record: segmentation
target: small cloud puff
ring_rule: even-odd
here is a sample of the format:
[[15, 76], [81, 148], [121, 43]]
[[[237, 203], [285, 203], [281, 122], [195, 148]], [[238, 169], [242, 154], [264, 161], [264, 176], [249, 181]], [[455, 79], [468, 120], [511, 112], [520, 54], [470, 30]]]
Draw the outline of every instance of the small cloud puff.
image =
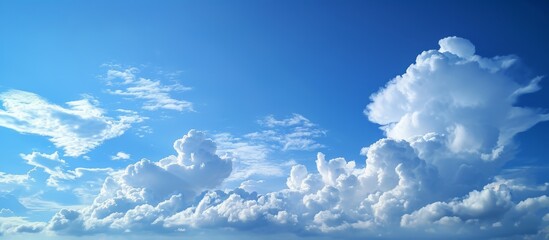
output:
[[123, 152], [118, 152], [116, 155], [112, 156], [111, 157], [112, 160], [126, 160], [130, 159], [131, 155], [127, 153]]
[[387, 137], [397, 139], [409, 139], [431, 133], [444, 135], [452, 152], [481, 153], [486, 160], [497, 158], [504, 146], [509, 145], [513, 136], [528, 129], [537, 123], [549, 119], [549, 114], [543, 114], [538, 110], [514, 105], [518, 96], [538, 90], [541, 77], [534, 77], [527, 85], [520, 84], [526, 80], [518, 78], [512, 65], [519, 60], [514, 56], [508, 56], [489, 58], [474, 55], [474, 47], [468, 40], [456, 37], [448, 37], [439, 41], [440, 49], [425, 51], [418, 56], [415, 63], [409, 66], [405, 73], [391, 80], [385, 87], [371, 97], [372, 102], [367, 106], [365, 112], [371, 121], [382, 125]]
[[54, 187], [58, 190], [62, 190], [73, 189], [75, 192], [85, 188], [89, 185], [94, 185], [99, 179], [103, 180], [108, 174], [112, 172], [112, 168], [77, 168], [70, 170], [66, 170], [66, 164], [65, 160], [61, 159], [58, 153], [56, 152], [49, 154], [37, 152], [33, 152], [29, 154], [20, 154], [21, 158], [26, 161], [27, 164], [35, 168], [26, 174], [31, 176], [35, 175], [34, 170], [41, 170], [49, 176], [46, 181], [46, 185], [50, 187]]
[[438, 51], [442, 53], [447, 52], [454, 54], [459, 57], [462, 58], [466, 59], [471, 57], [474, 56], [475, 52], [475, 47], [469, 40], [453, 36], [454, 37], [449, 37], [439, 40], [440, 49]]

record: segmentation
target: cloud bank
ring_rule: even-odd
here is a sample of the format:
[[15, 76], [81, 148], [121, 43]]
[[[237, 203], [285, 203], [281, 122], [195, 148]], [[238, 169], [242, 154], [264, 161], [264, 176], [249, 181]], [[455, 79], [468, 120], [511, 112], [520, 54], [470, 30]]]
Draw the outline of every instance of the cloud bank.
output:
[[[432, 238], [509, 238], [520, 237], [543, 238], [549, 237], [549, 201], [547, 187], [525, 187], [518, 179], [506, 179], [499, 175], [505, 162], [519, 160], [513, 158], [514, 149], [513, 136], [549, 118], [539, 110], [514, 105], [519, 96], [536, 91], [541, 78], [524, 79], [516, 72], [518, 57], [504, 56], [488, 58], [475, 55], [475, 46], [465, 38], [449, 37], [439, 41], [440, 49], [422, 52], [405, 73], [395, 78], [371, 97], [372, 102], [366, 107], [365, 113], [371, 121], [381, 125], [386, 137], [363, 149], [366, 159], [365, 167], [358, 167], [355, 162], [339, 158], [329, 160], [321, 153], [317, 154], [315, 171], [301, 164], [293, 166], [287, 180], [287, 188], [261, 195], [238, 188], [232, 191], [213, 190], [232, 172], [232, 164], [216, 155], [216, 144], [205, 137], [204, 133], [193, 130], [173, 144], [177, 154], [157, 161], [142, 160], [108, 176], [92, 205], [80, 210], [61, 210], [43, 228], [59, 234], [121, 233], [141, 231], [164, 232], [187, 232], [197, 229], [232, 229], [262, 233], [288, 232], [301, 236], [322, 236], [337, 239], [361, 239], [365, 237], [395, 239], [414, 236], [419, 239]], [[264, 124], [291, 126], [295, 121], [267, 120]]]
[[75, 234], [93, 233], [115, 231], [126, 231], [134, 229], [151, 230], [162, 230], [163, 226], [158, 219], [178, 211], [192, 203], [193, 199], [204, 190], [215, 187], [228, 177], [232, 169], [232, 163], [219, 157], [215, 154], [216, 146], [214, 142], [206, 138], [203, 132], [192, 130], [182, 138], [175, 141], [173, 146], [177, 154], [165, 158], [155, 162], [144, 159], [128, 166], [123, 170], [114, 173], [106, 179], [99, 194], [95, 199], [92, 205], [79, 211], [73, 210], [63, 210], [57, 213], [49, 223], [47, 229], [60, 233]]

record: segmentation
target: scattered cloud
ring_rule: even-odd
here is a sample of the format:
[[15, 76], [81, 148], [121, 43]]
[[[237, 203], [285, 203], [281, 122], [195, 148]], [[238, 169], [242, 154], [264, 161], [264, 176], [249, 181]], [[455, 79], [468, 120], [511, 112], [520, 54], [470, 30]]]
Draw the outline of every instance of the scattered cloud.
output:
[[279, 143], [283, 151], [292, 150], [315, 150], [324, 147], [322, 144], [318, 143], [315, 139], [325, 136], [326, 132], [318, 127], [318, 126], [300, 114], [293, 114], [292, 117], [278, 120], [272, 116], [268, 116], [258, 122], [259, 124], [269, 129], [247, 134], [245, 137], [259, 141], [272, 142]]
[[154, 132], [152, 128], [149, 126], [140, 126], [140, 127], [136, 129], [136, 135], [141, 138], [144, 138], [146, 135], [151, 134]]
[[112, 156], [111, 157], [112, 160], [125, 160], [130, 159], [131, 155], [127, 153], [123, 152], [118, 152], [116, 155]]
[[282, 176], [288, 172], [291, 166], [290, 161], [277, 159], [274, 157], [278, 152], [291, 151], [309, 151], [324, 147], [316, 139], [325, 135], [325, 131], [320, 129], [316, 124], [299, 114], [293, 114], [291, 117], [283, 119], [277, 119], [272, 116], [268, 116], [258, 121], [259, 125], [267, 129], [261, 131], [249, 133], [240, 137], [234, 136], [228, 133], [222, 133], [214, 135], [214, 140], [218, 145], [217, 154], [225, 158], [232, 159], [233, 163], [233, 172], [227, 181], [239, 181], [247, 179], [253, 176], [259, 176], [278, 177]]
[[266, 183], [265, 182], [264, 180], [246, 180], [242, 182], [238, 188], [242, 189], [248, 192], [256, 192], [258, 188], [258, 185], [262, 185]]
[[[252, 144], [243, 138], [254, 139], [254, 134], [239, 138], [226, 134], [216, 135], [220, 148], [202, 132], [192, 130], [173, 144], [177, 154], [154, 162], [145, 159], [129, 165], [123, 170], [110, 173], [92, 204], [80, 210], [62, 209], [47, 224], [41, 223], [30, 229], [51, 231], [60, 234], [122, 233], [132, 231], [178, 232], [196, 229], [224, 229], [251, 230], [258, 232], [288, 232], [296, 234], [351, 239], [362, 239], [367, 237], [397, 239], [413, 236], [420, 238], [511, 238], [516, 237], [547, 238], [549, 226], [549, 201], [547, 184], [532, 185], [517, 175], [501, 175], [504, 164], [513, 160], [513, 138], [518, 133], [527, 130], [537, 123], [549, 119], [548, 115], [531, 108], [515, 106], [516, 97], [539, 89], [537, 77], [526, 83], [510, 68], [518, 59], [514, 56], [485, 58], [475, 55], [474, 45], [465, 39], [451, 37], [440, 40], [440, 49], [422, 52], [403, 75], [397, 77], [371, 97], [372, 101], [365, 110], [370, 120], [381, 125], [387, 136], [362, 150], [366, 158], [364, 167], [343, 158], [326, 159], [325, 154], [317, 153], [314, 172], [300, 164], [292, 166], [284, 189], [264, 194], [245, 191], [261, 181], [243, 181], [240, 188], [229, 191], [214, 190], [216, 186], [228, 178], [233, 170], [229, 154], [246, 154], [252, 159], [262, 159], [272, 148], [259, 144]], [[262, 123], [267, 128], [287, 127], [311, 129], [315, 126], [298, 115], [288, 119], [278, 120], [268, 116]], [[43, 161], [32, 160], [34, 166], [53, 169]], [[0, 225], [0, 231], [13, 232], [13, 225]], [[62, 162], [54, 156], [47, 155], [55, 164]], [[515, 194], [526, 192], [530, 195]]]
[[38, 152], [33, 152], [30, 154], [20, 154], [21, 158], [25, 160], [27, 164], [42, 170], [50, 176], [47, 181], [47, 186], [56, 186], [58, 185], [56, 181], [58, 179], [65, 179], [73, 177], [62, 169], [67, 163], [62, 159], [60, 159], [59, 154], [55, 152], [51, 154], [47, 154]]
[[180, 111], [187, 110], [192, 110], [192, 103], [188, 101], [175, 99], [171, 96], [173, 92], [190, 90], [190, 88], [177, 83], [170, 85], [164, 85], [161, 81], [138, 77], [139, 69], [134, 67], [123, 69], [115, 65], [109, 65], [110, 69], [107, 71], [106, 78], [109, 85], [118, 89], [108, 89], [107, 92], [114, 95], [123, 96], [132, 99], [137, 99], [143, 101], [142, 109], [153, 111], [161, 109]]
[[62, 190], [73, 189], [73, 191], [78, 191], [81, 189], [87, 189], [88, 192], [98, 188], [107, 175], [113, 171], [111, 168], [76, 168], [72, 170], [66, 170], [67, 165], [65, 161], [61, 159], [58, 153], [56, 152], [49, 154], [37, 152], [33, 152], [29, 154], [20, 154], [21, 158], [25, 160], [27, 164], [36, 167], [27, 174], [33, 176], [33, 170], [40, 170], [47, 174], [46, 186], [54, 187], [58, 190]]
[[209, 189], [218, 185], [229, 176], [232, 168], [231, 162], [223, 159], [216, 155], [216, 144], [205, 136], [202, 132], [191, 130], [182, 138], [175, 141], [174, 146], [178, 156], [173, 155], [156, 162], [145, 160], [127, 166], [124, 170], [112, 173], [105, 181], [100, 192], [91, 205], [81, 210], [73, 210], [65, 209], [58, 212], [47, 225], [49, 230], [73, 234], [91, 233], [99, 231], [122, 231], [136, 228], [152, 230], [162, 228], [157, 219], [167, 213], [180, 210], [205, 189]]
[[33, 93], [16, 90], [10, 90], [0, 94], [0, 101], [3, 107], [0, 111], [0, 126], [15, 130], [16, 132], [34, 134], [49, 137], [49, 139], [55, 146], [64, 150], [66, 156], [76, 157], [86, 153], [103, 143], [106, 140], [120, 136], [134, 123], [142, 121], [142, 118], [134, 114], [121, 115], [114, 119], [104, 115], [104, 110], [98, 107], [98, 101], [90, 98], [85, 98], [81, 100], [67, 102], [67, 108], [47, 102], [46, 100]]
[[246, 139], [235, 137], [228, 133], [223, 133], [214, 135], [214, 139], [218, 147], [217, 154], [225, 159], [231, 159], [233, 163], [233, 171], [228, 181], [239, 181], [255, 175], [270, 176], [282, 176], [284, 172], [280, 164], [269, 159], [269, 155], [273, 150], [268, 147], [267, 145], [259, 143], [255, 143]]
[[0, 184], [16, 184], [21, 185], [25, 183], [29, 180], [29, 175], [27, 174], [10, 174], [2, 172], [0, 172]]

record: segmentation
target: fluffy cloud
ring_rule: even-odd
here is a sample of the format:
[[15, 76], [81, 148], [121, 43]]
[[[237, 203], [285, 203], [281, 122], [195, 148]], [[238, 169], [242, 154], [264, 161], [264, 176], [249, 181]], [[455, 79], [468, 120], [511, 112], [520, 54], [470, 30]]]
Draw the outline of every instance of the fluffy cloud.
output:
[[[372, 101], [365, 111], [371, 121], [381, 124], [387, 136], [362, 150], [366, 157], [365, 167], [342, 158], [327, 159], [320, 152], [316, 159], [316, 172], [303, 165], [293, 165], [286, 183], [288, 188], [265, 194], [251, 193], [238, 188], [229, 192], [211, 189], [231, 174], [231, 163], [216, 156], [216, 145], [199, 132], [192, 131], [173, 144], [178, 154], [155, 162], [142, 160], [107, 178], [93, 204], [81, 210], [62, 210], [52, 218], [47, 227], [50, 231], [73, 234], [104, 232], [155, 231], [185, 231], [200, 228], [254, 230], [258, 232], [286, 231], [301, 235], [320, 235], [335, 238], [358, 239], [369, 237], [398, 239], [411, 236], [422, 238], [511, 238], [517, 236], [539, 238], [547, 237], [549, 221], [549, 199], [546, 184], [532, 187], [516, 178], [504, 178], [501, 170], [505, 163], [513, 160], [513, 137], [537, 123], [548, 119], [548, 115], [530, 108], [514, 106], [518, 96], [538, 90], [539, 77], [526, 82], [515, 72], [517, 56], [486, 58], [475, 55], [475, 46], [466, 39], [451, 37], [440, 40], [440, 49], [422, 52], [403, 75], [396, 77], [385, 87], [371, 97]], [[265, 119], [265, 127], [307, 125], [302, 118], [297, 117], [286, 120]], [[518, 194], [528, 192], [529, 196]]]
[[123, 152], [118, 152], [116, 155], [112, 156], [111, 157], [112, 160], [125, 160], [130, 159], [131, 155], [127, 153]]
[[177, 91], [182, 91], [191, 89], [178, 84], [165, 85], [158, 81], [153, 80], [136, 76], [137, 73], [139, 73], [139, 69], [133, 67], [125, 69], [119, 69], [114, 66], [109, 66], [114, 68], [107, 71], [106, 79], [108, 80], [110, 85], [122, 87], [121, 89], [109, 89], [108, 92], [114, 95], [118, 95], [138, 99], [144, 101], [142, 108], [146, 110], [153, 110], [164, 109], [180, 111], [187, 110], [192, 110], [192, 103], [187, 101], [175, 99], [170, 96], [170, 93]]
[[229, 179], [230, 180], [240, 180], [247, 179], [253, 175], [274, 176], [281, 176], [283, 172], [282, 166], [269, 160], [269, 155], [273, 150], [269, 148], [266, 144], [252, 142], [241, 138], [235, 137], [228, 133], [222, 133], [220, 134], [216, 134], [214, 140], [218, 145], [217, 154], [233, 161], [233, 171]]
[[[21, 158], [25, 160], [27, 164], [35, 167], [34, 170], [40, 170], [46, 173], [48, 177], [46, 181], [46, 186], [54, 187], [58, 190], [74, 189], [72, 190], [77, 191], [84, 188], [89, 190], [91, 186], [96, 185], [98, 181], [102, 181], [109, 173], [113, 171], [111, 168], [76, 168], [72, 170], [66, 170], [67, 165], [65, 161], [61, 159], [58, 153], [47, 154], [38, 152], [33, 152], [29, 154], [21, 154]], [[26, 175], [34, 175], [32, 170]]]
[[28, 164], [32, 166], [42, 170], [50, 176], [47, 181], [47, 186], [58, 186], [56, 179], [68, 179], [74, 177], [64, 171], [63, 167], [67, 164], [62, 158], [61, 160], [57, 152], [51, 154], [47, 154], [38, 152], [33, 152], [30, 154], [21, 154], [21, 158], [25, 160]]
[[545, 195], [532, 198], [528, 198], [517, 203], [513, 203], [509, 189], [505, 184], [486, 186], [483, 190], [479, 191], [475, 190], [471, 192], [463, 199], [446, 202], [438, 202], [432, 203], [410, 214], [406, 214], [402, 217], [401, 225], [406, 228], [413, 228], [419, 231], [431, 232], [440, 236], [449, 231], [453, 231], [462, 238], [481, 237], [509, 237], [529, 235], [536, 235], [540, 238], [549, 236], [542, 230], [549, 225], [547, 217], [549, 213], [549, 198]]
[[139, 116], [132, 114], [118, 116], [117, 119], [105, 116], [103, 110], [97, 107], [98, 101], [87, 98], [75, 101], [67, 102], [68, 108], [49, 103], [38, 95], [28, 92], [15, 90], [11, 90], [6, 92], [0, 93], [0, 100], [4, 109], [0, 109], [0, 126], [12, 129], [21, 133], [27, 133], [50, 137], [48, 138], [55, 146], [64, 150], [66, 156], [79, 156], [89, 151], [98, 146], [104, 141], [121, 135], [133, 124], [142, 120]]
[[161, 219], [168, 214], [176, 212], [189, 205], [193, 198], [204, 190], [217, 186], [231, 173], [232, 165], [230, 161], [222, 159], [216, 154], [216, 145], [201, 132], [192, 130], [182, 138], [174, 142], [174, 148], [178, 154], [164, 158], [157, 162], [143, 160], [128, 166], [124, 170], [113, 173], [105, 181], [99, 194], [95, 199], [92, 205], [79, 211], [73, 210], [63, 210], [57, 213], [49, 223], [48, 228], [53, 231], [76, 234], [89, 233], [100, 231], [123, 231], [135, 229], [150, 230], [161, 228]]

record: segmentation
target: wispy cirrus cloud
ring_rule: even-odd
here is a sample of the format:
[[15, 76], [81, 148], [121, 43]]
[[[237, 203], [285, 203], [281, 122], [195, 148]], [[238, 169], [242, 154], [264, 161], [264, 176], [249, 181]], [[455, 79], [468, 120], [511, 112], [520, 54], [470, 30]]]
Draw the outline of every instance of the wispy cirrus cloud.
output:
[[139, 69], [135, 67], [131, 67], [123, 69], [115, 65], [108, 65], [109, 69], [106, 74], [106, 79], [109, 85], [115, 89], [108, 89], [107, 92], [114, 95], [124, 96], [131, 99], [135, 99], [143, 101], [142, 109], [153, 111], [161, 109], [179, 111], [188, 110], [192, 111], [192, 103], [188, 101], [176, 99], [171, 96], [174, 92], [190, 90], [190, 88], [177, 83], [166, 85], [158, 80], [154, 80], [137, 76]]
[[10, 90], [0, 94], [0, 101], [3, 107], [0, 111], [0, 126], [11, 129], [21, 133], [26, 133], [39, 135], [49, 137], [49, 140], [57, 147], [63, 149], [66, 156], [76, 157], [86, 153], [103, 143], [106, 140], [120, 136], [135, 123], [143, 121], [143, 119], [135, 113], [125, 113], [114, 118], [105, 115], [105, 111], [98, 107], [99, 102], [91, 97], [87, 97], [80, 100], [67, 102], [65, 107], [50, 103], [43, 98], [33, 93], [17, 90]]
[[[75, 190], [88, 187], [87, 191], [91, 190], [90, 185], [94, 185], [97, 187], [107, 174], [111, 173], [114, 170], [110, 168], [85, 168], [79, 167], [71, 170], [67, 170], [67, 164], [65, 160], [61, 159], [58, 153], [56, 152], [49, 154], [38, 152], [33, 152], [29, 154], [20, 154], [20, 157], [29, 165], [46, 173], [48, 177], [45, 184], [50, 187], [54, 187], [58, 190], [65, 190], [71, 188], [75, 188]], [[31, 175], [32, 169], [27, 175]]]
[[28, 181], [29, 179], [29, 175], [27, 174], [11, 174], [3, 172], [0, 172], [0, 184], [18, 184], [20, 185]]
[[309, 151], [318, 149], [324, 146], [316, 141], [319, 138], [325, 136], [325, 131], [321, 129], [315, 124], [300, 114], [293, 114], [291, 117], [278, 119], [270, 115], [258, 121], [263, 130], [246, 134], [242, 136], [235, 136], [229, 133], [222, 133], [214, 135], [214, 139], [218, 146], [217, 154], [225, 158], [229, 158], [233, 160], [233, 171], [228, 180], [231, 181], [243, 180], [253, 176], [268, 176], [275, 177], [284, 175], [295, 161], [289, 160], [281, 160], [275, 157], [278, 153], [289, 151]]
[[267, 129], [260, 131], [247, 134], [246, 137], [255, 140], [267, 142], [273, 142], [279, 144], [283, 151], [292, 150], [315, 150], [324, 147], [324, 146], [315, 140], [326, 135], [326, 131], [320, 128], [308, 119], [301, 115], [294, 113], [291, 117], [280, 119], [276, 119], [274, 116], [270, 115], [258, 121], [259, 124]]
[[[215, 184], [204, 185], [199, 181], [200, 190], [214, 187], [229, 176], [231, 169], [226, 161], [216, 155], [216, 144], [204, 138], [203, 134], [192, 131], [174, 144], [178, 156], [168, 157], [157, 162], [143, 161], [128, 166], [124, 172], [108, 178], [93, 205], [81, 210], [61, 210], [48, 222], [47, 229], [60, 233], [77, 234], [91, 234], [101, 232], [147, 231], [168, 232], [197, 229], [227, 228], [245, 231], [288, 232], [337, 239], [361, 239], [370, 237], [392, 239], [400, 239], [411, 236], [419, 238], [514, 238], [518, 236], [536, 239], [547, 238], [549, 206], [546, 184], [539, 186], [529, 186], [517, 180], [497, 178], [497, 174], [505, 163], [513, 160], [513, 151], [508, 150], [516, 134], [548, 119], [548, 115], [536, 109], [515, 106], [516, 93], [525, 94], [536, 88], [536, 79], [525, 85], [518, 83], [517, 75], [507, 73], [516, 56], [485, 58], [476, 55], [469, 40], [451, 37], [440, 41], [441, 49], [424, 51], [402, 76], [398, 76], [373, 96], [365, 112], [373, 122], [381, 124], [387, 135], [365, 149], [366, 158], [364, 168], [342, 158], [327, 159], [319, 152], [315, 163], [316, 171], [311, 171], [304, 165], [293, 165], [287, 179], [287, 188], [265, 194], [251, 193], [239, 188], [231, 191], [209, 190], [200, 194], [185, 183], [184, 179], [215, 179]], [[218, 136], [228, 147], [258, 158], [265, 157], [264, 153], [274, 148], [259, 144], [242, 144], [254, 140], [226, 135]], [[266, 119], [265, 126], [269, 128], [303, 126], [308, 129], [312, 125], [298, 116], [287, 120]], [[275, 138], [254, 138], [260, 142], [277, 142]], [[536, 195], [518, 197], [514, 193], [528, 191]], [[245, 181], [241, 185], [246, 188], [259, 182]], [[276, 145], [282, 152], [285, 144]]]
[[0, 217], [0, 236], [7, 234], [26, 233], [36, 233], [42, 231], [46, 225], [46, 223], [40, 222], [34, 222], [30, 221], [23, 217]]

